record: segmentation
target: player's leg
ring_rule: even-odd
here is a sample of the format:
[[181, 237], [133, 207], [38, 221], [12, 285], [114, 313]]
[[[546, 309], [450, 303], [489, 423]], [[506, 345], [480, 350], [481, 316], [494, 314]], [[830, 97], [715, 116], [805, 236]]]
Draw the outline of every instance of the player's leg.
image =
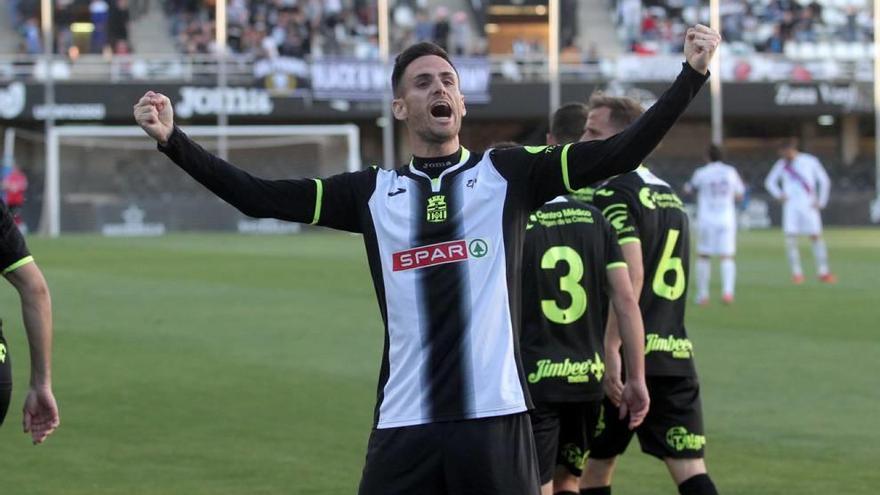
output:
[[709, 302], [709, 288], [711, 277], [711, 259], [709, 255], [702, 254], [698, 254], [698, 258], [696, 262], [696, 276], [697, 280], [696, 303], [700, 305], [707, 305]]
[[798, 235], [801, 231], [800, 226], [800, 211], [796, 206], [786, 203], [783, 207], [783, 230], [785, 237], [785, 242], [786, 252], [792, 275], [792, 281], [796, 284], [802, 283], [804, 279], [803, 274], [798, 246]]
[[725, 304], [729, 304], [733, 303], [734, 299], [736, 272], [736, 267], [734, 258], [736, 246], [736, 225], [731, 225], [722, 228], [719, 250], [721, 260], [720, 265], [722, 288], [722, 300]]
[[12, 382], [12, 367], [8, 347], [2, 332], [2, 321], [0, 321], [0, 425], [3, 424], [11, 400]]
[[600, 401], [565, 404], [562, 409], [560, 426], [558, 455], [556, 461], [557, 467], [552, 486], [554, 495], [579, 495], [579, 479], [583, 473], [586, 461], [587, 453], [598, 422], [601, 405]]
[[696, 377], [653, 377], [648, 381], [651, 392], [651, 411], [638, 432], [639, 439], [643, 452], [663, 460], [682, 495], [716, 495], [717, 491], [708, 476], [703, 458], [706, 441], [703, 426], [699, 384]]
[[560, 426], [560, 404], [540, 403], [535, 403], [535, 409], [531, 411], [530, 415], [538, 462], [542, 495], [553, 495], [553, 478], [559, 444]]
[[822, 282], [831, 283], [836, 282], [836, 278], [830, 271], [829, 267], [827, 247], [822, 234], [822, 228], [820, 212], [813, 208], [805, 217], [805, 221], [811, 241], [814, 258], [819, 278]]
[[698, 233], [697, 249], [698, 257], [695, 268], [697, 285], [696, 296], [696, 303], [702, 305], [708, 304], [709, 300], [709, 288], [711, 276], [711, 261], [710, 256], [714, 251], [713, 247], [714, 241], [713, 230], [707, 225], [701, 223]]
[[[446, 493], [460, 495], [538, 495], [540, 491], [540, 478], [531, 421], [527, 413], [463, 421], [438, 423], [445, 428], [443, 452], [443, 468]], [[423, 491], [412, 491], [419, 494]]]
[[594, 440], [591, 444], [586, 466], [580, 481], [581, 495], [607, 495], [611, 493], [611, 486], [616, 465], [617, 457], [625, 451], [634, 434], [628, 427], [628, 418], [619, 419], [619, 410], [606, 398], [603, 402], [596, 428]]
[[427, 493], [435, 495], [445, 495], [447, 492], [443, 476], [442, 437], [445, 432], [440, 429], [438, 423], [398, 428], [374, 429], [369, 438], [366, 459], [358, 494], [363, 495], [404, 495], [414, 493]]

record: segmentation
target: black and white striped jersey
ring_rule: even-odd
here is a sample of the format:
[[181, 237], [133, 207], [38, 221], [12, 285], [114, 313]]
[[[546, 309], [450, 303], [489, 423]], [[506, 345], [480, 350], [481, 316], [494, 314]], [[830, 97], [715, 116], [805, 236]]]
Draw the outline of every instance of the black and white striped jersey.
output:
[[523, 239], [529, 214], [550, 199], [636, 167], [666, 133], [705, 81], [705, 77], [686, 66], [674, 85], [629, 129], [607, 140], [552, 147], [541, 146], [496, 150], [483, 154], [461, 150], [459, 161], [445, 168], [439, 176], [433, 178], [411, 163], [395, 170], [371, 169], [319, 179], [267, 180], [256, 178], [203, 150], [177, 128], [161, 150], [201, 183], [247, 215], [302, 222], [363, 234], [367, 256], [385, 329], [385, 342], [378, 386], [375, 422], [377, 429], [503, 415], [525, 411], [530, 405], [518, 347]]

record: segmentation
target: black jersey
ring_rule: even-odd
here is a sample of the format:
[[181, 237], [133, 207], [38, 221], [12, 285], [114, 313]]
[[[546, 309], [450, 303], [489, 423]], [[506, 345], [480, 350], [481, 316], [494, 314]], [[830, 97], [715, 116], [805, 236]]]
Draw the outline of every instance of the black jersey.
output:
[[4, 203], [0, 202], [0, 273], [5, 274], [33, 260], [29, 253], [24, 239], [15, 223], [12, 215]]
[[688, 338], [684, 322], [690, 251], [688, 219], [682, 202], [671, 187], [644, 167], [616, 177], [601, 185], [594, 193], [594, 203], [617, 232], [620, 244], [640, 241], [644, 266], [644, 280], [639, 302], [644, 322], [646, 339], [645, 348], [646, 376], [691, 376], [695, 374], [692, 343]]
[[626, 268], [615, 234], [598, 209], [580, 202], [560, 197], [544, 205], [531, 216], [527, 229], [523, 258], [523, 327], [520, 341], [523, 362], [532, 397], [537, 401], [552, 402], [577, 402], [602, 399], [601, 381], [604, 374], [604, 338], [608, 307], [607, 269]]
[[308, 223], [362, 234], [385, 331], [385, 343], [379, 379], [375, 420], [377, 429], [512, 414], [526, 410], [530, 405], [525, 376], [519, 356], [521, 265], [524, 233], [529, 213], [556, 196], [636, 167], [671, 127], [706, 79], [687, 65], [671, 88], [632, 126], [608, 140], [555, 146], [513, 148], [478, 154], [462, 149], [458, 163], [445, 164], [439, 176], [430, 175], [413, 163], [391, 170], [370, 169], [321, 179], [268, 180], [257, 178], [206, 152], [176, 127], [162, 151], [198, 181], [247, 215]]

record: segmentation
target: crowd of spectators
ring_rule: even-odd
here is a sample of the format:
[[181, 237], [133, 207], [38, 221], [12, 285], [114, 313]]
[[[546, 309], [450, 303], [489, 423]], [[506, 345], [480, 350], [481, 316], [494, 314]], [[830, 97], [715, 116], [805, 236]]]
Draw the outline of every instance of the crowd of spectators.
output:
[[[53, 51], [74, 58], [83, 53], [102, 54], [122, 54], [130, 52], [129, 27], [131, 14], [129, 0], [55, 0], [53, 16], [56, 28], [53, 38]], [[40, 54], [44, 51], [41, 24], [41, 0], [7, 0], [9, 17], [13, 28], [20, 33], [19, 53], [28, 54]], [[76, 29], [81, 25], [86, 29]], [[139, 0], [138, 5], [145, 0]]]
[[[869, 43], [873, 41], [872, 3], [865, 0], [725, 0], [720, 3], [722, 35], [729, 44], [746, 50], [769, 53], [785, 53], [787, 44], [792, 42], [805, 43], [831, 42], [838, 43]], [[681, 40], [687, 27], [697, 23], [708, 24], [709, 16], [708, 2], [697, 0], [613, 0], [621, 37], [633, 52], [643, 54], [674, 53], [682, 50]]]
[[[301, 58], [344, 55], [365, 58], [379, 57], [379, 38], [376, 0], [229, 0], [227, 8], [227, 47], [232, 53], [271, 58], [281, 56]], [[465, 12], [451, 13], [443, 6], [430, 10], [424, 0], [400, 0], [393, 3], [391, 15], [391, 52], [416, 41], [433, 41], [447, 48], [454, 54], [472, 54], [477, 47], [471, 38], [470, 20]], [[164, 8], [171, 21], [172, 34], [179, 50], [186, 54], [205, 54], [215, 52], [214, 7], [212, 2], [203, 0], [164, 0]]]

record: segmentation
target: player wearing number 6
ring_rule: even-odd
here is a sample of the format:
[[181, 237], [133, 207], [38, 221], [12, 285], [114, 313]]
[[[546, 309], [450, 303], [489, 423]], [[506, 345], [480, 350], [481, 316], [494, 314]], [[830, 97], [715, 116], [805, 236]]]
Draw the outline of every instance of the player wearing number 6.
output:
[[[636, 430], [643, 451], [665, 461], [681, 495], [709, 495], [717, 493], [703, 461], [705, 443], [699, 385], [693, 358], [693, 347], [684, 325], [689, 259], [689, 238], [688, 217], [677, 194], [667, 183], [643, 166], [633, 171], [617, 176], [597, 186], [592, 200], [616, 231], [638, 300], [645, 326], [645, 372], [651, 407], [643, 423]], [[582, 495], [608, 494], [617, 456], [624, 452], [634, 433], [618, 417], [622, 386], [619, 331], [612, 320], [606, 332], [605, 423], [590, 451], [586, 472], [581, 481]], [[595, 95], [591, 101], [583, 140], [603, 139], [626, 128], [642, 114], [642, 108], [632, 99]]]

